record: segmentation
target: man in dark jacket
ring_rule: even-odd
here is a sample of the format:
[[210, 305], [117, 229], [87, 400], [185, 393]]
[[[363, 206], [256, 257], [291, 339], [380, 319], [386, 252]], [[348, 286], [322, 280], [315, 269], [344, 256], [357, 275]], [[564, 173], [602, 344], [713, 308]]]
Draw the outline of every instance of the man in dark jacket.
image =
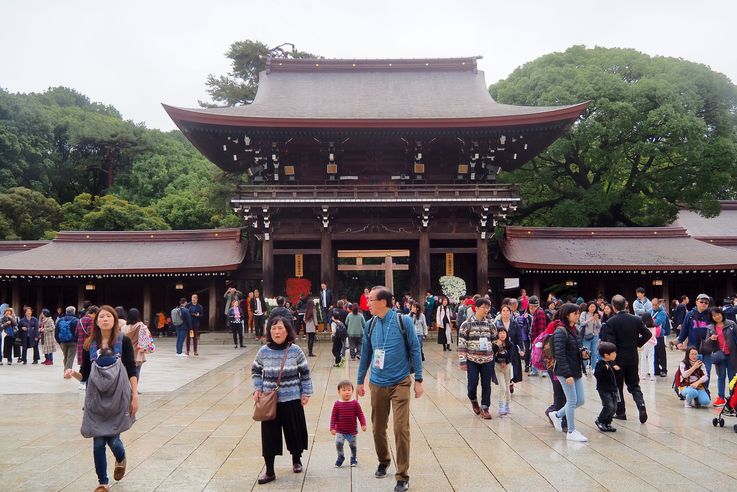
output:
[[622, 295], [615, 295], [612, 299], [612, 305], [615, 315], [606, 321], [606, 341], [614, 343], [617, 348], [617, 354], [616, 363], [621, 369], [617, 377], [617, 383], [619, 391], [619, 400], [616, 414], [614, 418], [626, 420], [623, 387], [625, 383], [639, 410], [639, 421], [644, 424], [648, 418], [642, 392], [639, 385], [638, 358], [638, 348], [643, 346], [653, 335], [645, 326], [641, 318], [625, 312], [626, 300]]
[[[711, 299], [707, 294], [703, 293], [697, 296], [695, 307], [687, 313], [682, 322], [682, 326], [677, 339], [679, 350], [685, 350], [691, 346], [701, 349], [701, 344], [707, 336], [707, 331], [708, 327], [712, 322], [710, 309]], [[712, 364], [711, 357], [711, 353], [703, 353], [703, 370], [708, 378], [704, 384], [705, 388], [708, 390]]]
[[268, 320], [271, 320], [274, 316], [279, 316], [288, 319], [291, 323], [292, 319], [292, 315], [291, 311], [284, 306], [285, 302], [285, 298], [283, 296], [279, 296], [276, 298], [277, 306], [269, 313]]

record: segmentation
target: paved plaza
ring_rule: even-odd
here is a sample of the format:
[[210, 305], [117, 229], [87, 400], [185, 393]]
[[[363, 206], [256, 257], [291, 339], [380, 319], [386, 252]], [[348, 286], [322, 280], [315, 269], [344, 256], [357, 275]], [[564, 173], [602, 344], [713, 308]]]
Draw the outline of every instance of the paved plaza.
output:
[[[457, 352], [445, 353], [431, 340], [426, 344], [425, 395], [411, 405], [412, 448], [410, 474], [411, 490], [427, 491], [520, 490], [545, 491], [646, 490], [737, 490], [737, 435], [731, 430], [737, 419], [728, 419], [725, 428], [712, 427], [713, 409], [686, 409], [671, 390], [671, 377], [642, 383], [650, 418], [645, 426], [638, 423], [632, 400], [627, 396], [630, 421], [616, 421], [617, 433], [601, 434], [592, 424], [600, 409], [593, 378], [586, 378], [586, 403], [577, 412], [577, 428], [591, 440], [587, 443], [571, 443], [551, 427], [543, 413], [552, 398], [548, 379], [526, 378], [513, 395], [510, 416], [483, 421], [472, 414], [465, 392], [465, 373], [458, 369]], [[394, 464], [385, 480], [373, 478], [376, 462], [370, 428], [359, 436], [359, 467], [335, 469], [334, 439], [329, 432], [330, 411], [337, 396], [335, 386], [340, 379], [355, 379], [356, 362], [334, 369], [328, 341], [316, 345], [317, 358], [311, 358], [315, 394], [306, 408], [311, 448], [303, 455], [304, 474], [292, 474], [289, 456], [276, 457], [277, 481], [260, 487], [255, 480], [263, 471], [260, 453], [260, 426], [252, 420], [250, 365], [257, 345], [250, 338], [248, 348], [234, 350], [225, 334], [206, 334], [198, 358], [175, 358], [172, 338], [158, 340], [158, 350], [143, 367], [138, 422], [124, 435], [129, 467], [124, 480], [111, 486], [113, 492], [254, 490], [305, 491], [392, 491]], [[58, 351], [56, 366], [0, 366], [0, 406], [3, 416], [0, 428], [0, 489], [17, 491], [91, 491], [97, 486], [90, 441], [79, 434], [83, 396], [75, 381], [63, 381]], [[674, 368], [682, 355], [668, 351], [669, 367]], [[359, 399], [369, 418], [370, 406], [368, 397]]]

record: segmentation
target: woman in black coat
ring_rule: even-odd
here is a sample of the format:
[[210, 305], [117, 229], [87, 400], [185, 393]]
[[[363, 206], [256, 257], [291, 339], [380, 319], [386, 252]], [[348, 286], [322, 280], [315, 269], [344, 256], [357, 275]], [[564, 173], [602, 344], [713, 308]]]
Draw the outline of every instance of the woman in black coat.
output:
[[577, 329], [577, 325], [580, 314], [578, 306], [571, 303], [567, 303], [561, 308], [560, 319], [564, 325], [555, 329], [553, 336], [555, 352], [555, 362], [554, 373], [561, 382], [566, 398], [566, 404], [562, 409], [548, 414], [557, 430], [562, 431], [562, 416], [566, 416], [568, 429], [567, 439], [571, 441], [582, 442], [588, 441], [586, 437], [576, 430], [574, 416], [576, 408], [584, 404], [583, 361], [589, 354], [583, 349], [580, 335]]

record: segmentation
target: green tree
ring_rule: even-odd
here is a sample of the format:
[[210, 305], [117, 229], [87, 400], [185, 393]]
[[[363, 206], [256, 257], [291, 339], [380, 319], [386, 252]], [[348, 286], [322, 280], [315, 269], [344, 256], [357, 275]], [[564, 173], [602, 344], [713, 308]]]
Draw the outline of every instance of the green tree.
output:
[[311, 53], [294, 50], [287, 52], [280, 47], [271, 48], [259, 41], [246, 40], [232, 43], [224, 55], [231, 60], [231, 71], [226, 75], [208, 75], [206, 83], [208, 92], [215, 104], [200, 101], [200, 105], [206, 107], [243, 105], [252, 103], [256, 93], [259, 73], [266, 69], [266, 60], [270, 55], [283, 56], [288, 56], [292, 58], [318, 58]]
[[57, 230], [61, 216], [61, 206], [52, 198], [47, 198], [42, 194], [27, 188], [19, 187], [13, 187], [0, 195], [0, 239], [9, 240], [35, 240], [47, 237]]
[[589, 100], [591, 104], [567, 134], [522, 168], [502, 175], [503, 179], [517, 184], [524, 202], [516, 218], [524, 224], [566, 226], [665, 225], [676, 217], [678, 206], [685, 205], [708, 216], [718, 212], [717, 200], [734, 196], [735, 186], [734, 169], [737, 161], [737, 87], [726, 77], [702, 65], [674, 58], [654, 57], [629, 49], [587, 48], [575, 45], [564, 52], [546, 55], [517, 69], [505, 80], [491, 86], [490, 93], [498, 102], [528, 105], [564, 105]]
[[142, 207], [122, 199], [112, 194], [95, 197], [87, 193], [78, 196], [71, 202], [65, 203], [62, 207], [64, 220], [61, 226], [63, 230], [88, 230], [111, 231], [134, 230], [166, 230], [170, 228], [166, 222], [150, 207]]

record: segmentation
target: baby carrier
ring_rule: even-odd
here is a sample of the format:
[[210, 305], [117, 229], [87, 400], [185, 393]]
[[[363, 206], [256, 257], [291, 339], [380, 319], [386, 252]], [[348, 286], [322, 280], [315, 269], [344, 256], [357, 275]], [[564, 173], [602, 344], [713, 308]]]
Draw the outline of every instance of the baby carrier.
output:
[[135, 417], [130, 415], [129, 411], [132, 398], [131, 384], [121, 359], [123, 334], [119, 334], [115, 341], [112, 353], [98, 353], [95, 341], [90, 348], [91, 371], [87, 381], [83, 418], [80, 431], [85, 438], [117, 435], [129, 429], [135, 421]]

